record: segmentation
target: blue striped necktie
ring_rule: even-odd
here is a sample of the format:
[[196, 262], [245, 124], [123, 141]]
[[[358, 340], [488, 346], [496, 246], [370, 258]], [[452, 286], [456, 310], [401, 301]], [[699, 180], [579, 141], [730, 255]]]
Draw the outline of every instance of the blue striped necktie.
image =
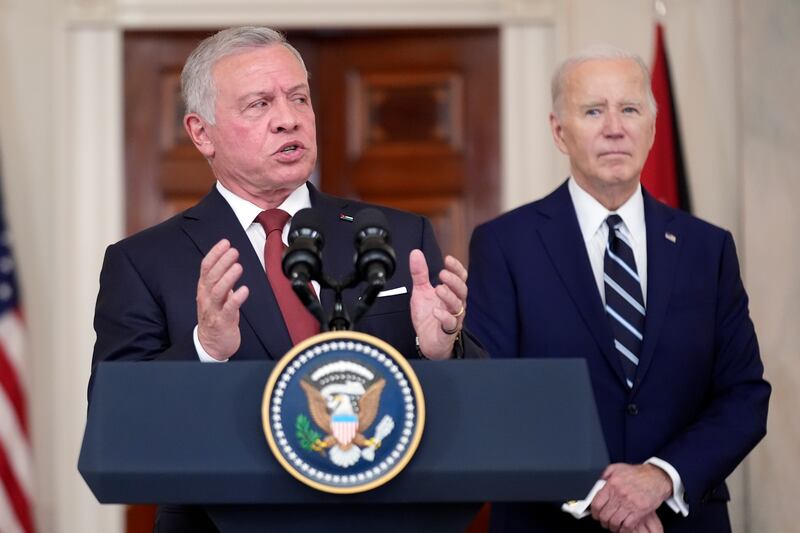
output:
[[643, 339], [645, 309], [640, 280], [637, 269], [631, 244], [621, 232], [622, 220], [619, 215], [613, 214], [607, 217], [606, 222], [609, 232], [604, 261], [604, 279], [606, 311], [610, 321], [616, 351], [620, 356], [626, 381], [629, 388], [633, 387]]

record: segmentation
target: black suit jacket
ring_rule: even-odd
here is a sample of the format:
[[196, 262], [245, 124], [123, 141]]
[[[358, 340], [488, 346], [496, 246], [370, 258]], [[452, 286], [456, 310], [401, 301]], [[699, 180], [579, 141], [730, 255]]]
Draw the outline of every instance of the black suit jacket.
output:
[[[201, 260], [220, 239], [227, 238], [239, 252], [243, 273], [239, 283], [248, 286], [250, 294], [240, 311], [241, 346], [231, 360], [280, 359], [293, 345], [263, 268], [249, 240], [228, 204], [215, 187], [197, 205], [166, 221], [107, 247], [102, 269], [94, 323], [97, 338], [94, 350], [89, 388], [89, 401], [96, 365], [102, 361], [198, 360], [193, 340], [193, 329], [197, 323], [196, 294]], [[378, 298], [355, 329], [383, 339], [409, 358], [418, 358], [409, 305], [412, 286], [408, 262], [409, 251], [418, 247], [425, 255], [434, 285], [444, 263], [429, 220], [422, 216], [376, 206], [383, 211], [392, 231], [392, 243], [397, 255], [397, 268], [384, 289], [406, 287], [407, 293]], [[368, 205], [323, 194], [309, 184], [311, 203], [320, 216], [324, 236], [323, 267], [325, 272], [340, 279], [352, 271], [354, 262], [353, 223], [342, 219], [341, 214], [353, 216]], [[181, 507], [160, 509], [158, 531], [192, 531], [213, 530], [202, 512]], [[483, 357], [483, 351], [465, 335], [463, 348], [465, 357]], [[344, 292], [345, 303], [349, 309], [364, 287], [360, 286]], [[322, 290], [321, 303], [329, 314], [333, 304], [333, 291]]]

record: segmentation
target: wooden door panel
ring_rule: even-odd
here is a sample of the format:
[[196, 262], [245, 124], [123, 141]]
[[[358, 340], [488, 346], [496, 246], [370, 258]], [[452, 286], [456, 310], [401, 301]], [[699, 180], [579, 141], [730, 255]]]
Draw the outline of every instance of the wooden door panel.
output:
[[443, 251], [466, 261], [468, 236], [475, 225], [496, 214], [499, 208], [499, 177], [497, 31], [488, 29], [385, 32], [356, 32], [340, 37], [331, 37], [320, 50], [320, 77], [324, 82], [324, 92], [319, 98], [321, 109], [317, 114], [322, 147], [321, 176], [323, 189], [336, 194], [408, 209], [430, 216]]

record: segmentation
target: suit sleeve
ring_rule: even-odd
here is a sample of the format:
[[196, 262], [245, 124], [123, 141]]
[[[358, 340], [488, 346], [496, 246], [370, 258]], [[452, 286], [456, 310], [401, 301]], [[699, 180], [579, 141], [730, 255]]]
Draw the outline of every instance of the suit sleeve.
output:
[[176, 343], [170, 340], [163, 309], [121, 246], [117, 244], [109, 247], [106, 252], [100, 276], [100, 286], [95, 310], [94, 325], [96, 340], [92, 361], [92, 372], [89, 383], [90, 400], [95, 370], [99, 362], [112, 361], [186, 360], [198, 360], [191, 333]]
[[468, 311], [466, 319], [466, 326], [477, 338], [492, 358], [505, 358], [518, 356], [519, 320], [517, 315], [516, 290], [506, 255], [491, 228], [485, 225], [479, 227], [474, 231], [470, 244], [470, 268], [468, 282]]
[[690, 426], [655, 455], [672, 464], [679, 473], [686, 489], [686, 498], [689, 504], [699, 501], [726, 478], [766, 433], [767, 410], [771, 387], [763, 378], [763, 366], [753, 324], [749, 316], [748, 299], [741, 280], [735, 247], [731, 235], [726, 232], [720, 262], [715, 331], [715, 362], [707, 405]]

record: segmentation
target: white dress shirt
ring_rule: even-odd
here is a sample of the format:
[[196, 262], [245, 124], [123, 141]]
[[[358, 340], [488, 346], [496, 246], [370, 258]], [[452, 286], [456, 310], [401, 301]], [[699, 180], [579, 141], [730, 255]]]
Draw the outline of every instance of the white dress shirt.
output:
[[[608, 227], [605, 221], [610, 214], [618, 214], [623, 222], [620, 230], [622, 234], [631, 245], [641, 285], [645, 306], [647, 302], [647, 247], [643, 197], [641, 187], [637, 188], [634, 194], [620, 207], [612, 213], [578, 185], [571, 176], [568, 181], [568, 188], [577, 217], [601, 299], [605, 304], [604, 263], [605, 250], [608, 237]], [[687, 517], [689, 508], [684, 499], [685, 490], [678, 472], [670, 463], [653, 456], [645, 462], [658, 467], [668, 474], [673, 484], [673, 495], [665, 502], [675, 512]]]
[[[264, 261], [264, 249], [266, 242], [266, 233], [262, 225], [256, 221], [256, 217], [262, 212], [262, 208], [238, 196], [226, 188], [218, 181], [216, 185], [218, 191], [230, 206], [249, 239], [266, 273]], [[277, 208], [287, 212], [292, 218], [299, 210], [311, 207], [309, 191], [307, 186], [303, 184], [290, 194]], [[198, 326], [196, 325], [193, 332], [194, 343], [200, 361], [211, 363], [227, 362], [227, 360], [220, 361], [210, 356], [203, 348], [199, 341], [198, 332]], [[284, 226], [282, 234], [282, 242], [288, 246], [288, 235], [291, 221], [291, 217]], [[315, 291], [319, 296], [320, 288], [318, 282], [312, 281]]]

